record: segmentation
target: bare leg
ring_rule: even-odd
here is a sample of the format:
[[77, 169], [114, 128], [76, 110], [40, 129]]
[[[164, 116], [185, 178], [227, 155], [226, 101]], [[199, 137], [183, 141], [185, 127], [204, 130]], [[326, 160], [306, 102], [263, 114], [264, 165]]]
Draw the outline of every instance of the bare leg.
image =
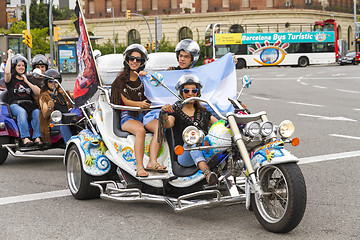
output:
[[142, 168], [144, 168], [143, 163], [144, 150], [145, 138], [146, 131], [141, 122], [140, 122], [136, 120], [128, 120], [122, 125], [122, 129], [129, 132], [134, 135], [135, 135], [134, 152], [137, 165], [137, 172], [139, 176], [148, 176], [148, 173]]
[[[158, 120], [156, 119], [152, 120], [152, 121], [145, 125], [145, 128], [153, 133], [153, 136], [150, 143], [149, 152], [150, 159], [148, 164], [147, 167], [151, 168], [157, 164], [157, 157], [159, 153], [161, 146], [162, 142], [158, 143], [157, 141], [158, 131]], [[160, 168], [166, 169], [166, 167], [162, 167]]]

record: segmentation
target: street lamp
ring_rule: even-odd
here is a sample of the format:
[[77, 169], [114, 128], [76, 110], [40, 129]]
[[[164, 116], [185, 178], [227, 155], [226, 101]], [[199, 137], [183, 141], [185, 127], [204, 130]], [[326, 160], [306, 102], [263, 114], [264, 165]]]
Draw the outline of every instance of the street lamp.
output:
[[116, 54], [116, 46], [115, 31], [114, 16], [114, 7], [110, 8], [108, 8], [107, 11], [108, 12], [112, 11], [113, 17], [113, 38], [114, 50], [114, 54]]

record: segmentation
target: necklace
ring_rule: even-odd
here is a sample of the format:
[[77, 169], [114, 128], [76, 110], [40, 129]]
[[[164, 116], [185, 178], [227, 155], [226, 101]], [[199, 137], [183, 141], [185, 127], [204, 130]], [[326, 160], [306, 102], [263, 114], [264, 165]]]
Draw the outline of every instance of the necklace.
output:
[[130, 89], [132, 91], [136, 91], [140, 89], [143, 85], [142, 81], [139, 86], [134, 88], [130, 86], [126, 83], [126, 87]]

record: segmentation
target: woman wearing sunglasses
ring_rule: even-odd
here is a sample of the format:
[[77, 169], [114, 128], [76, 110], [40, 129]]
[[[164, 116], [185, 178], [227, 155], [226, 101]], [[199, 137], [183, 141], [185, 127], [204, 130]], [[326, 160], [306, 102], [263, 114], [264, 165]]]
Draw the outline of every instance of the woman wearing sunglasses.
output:
[[[70, 100], [64, 92], [59, 86], [59, 84], [50, 79], [46, 78], [44, 80], [44, 85], [41, 89], [41, 93], [38, 100], [41, 111], [40, 117], [40, 129], [43, 139], [44, 143], [49, 146], [52, 145], [50, 134], [50, 129], [49, 125], [50, 123], [50, 115], [54, 110], [58, 110], [63, 113], [68, 113], [70, 109], [74, 107]], [[55, 126], [53, 130], [60, 129], [61, 134], [65, 143], [65, 145], [72, 135], [70, 128], [70, 126], [67, 125]], [[49, 69], [43, 74], [49, 77], [56, 79], [60, 83], [62, 82], [62, 78], [60, 74], [57, 70], [53, 69]], [[67, 91], [68, 95], [72, 97], [71, 93]]]
[[[123, 131], [129, 132], [135, 136], [134, 150], [136, 162], [136, 176], [141, 177], [146, 177], [149, 175], [148, 171], [163, 173], [167, 172], [166, 167], [161, 166], [157, 161], [157, 157], [161, 146], [157, 141], [158, 127], [158, 121], [153, 115], [153, 111], [144, 111], [140, 112], [130, 111], [121, 111], [121, 127]], [[144, 109], [148, 109], [151, 105], [144, 94], [144, 86], [139, 77], [147, 74], [143, 70], [148, 59], [146, 49], [141, 45], [137, 44], [133, 44], [128, 46], [124, 53], [124, 68], [120, 73], [111, 86], [111, 102], [117, 105], [122, 105], [138, 107]], [[150, 143], [149, 152], [149, 161], [146, 168], [144, 168], [143, 161], [146, 129], [150, 131], [154, 134]]]
[[[162, 107], [163, 112], [166, 112], [162, 115], [163, 127], [166, 128], [172, 128], [174, 133], [175, 146], [179, 145], [183, 146], [184, 142], [182, 138], [182, 133], [185, 128], [191, 125], [196, 125], [202, 129], [207, 134], [209, 127], [218, 120], [197, 101], [192, 101], [184, 105], [183, 105], [181, 109], [174, 109], [171, 105], [167, 104]], [[197, 150], [192, 151], [185, 151], [182, 155], [178, 156], [178, 160], [179, 164], [185, 167], [191, 166], [195, 164], [203, 173], [209, 185], [217, 183], [217, 176], [214, 172], [210, 172], [208, 165], [201, 151]], [[176, 88], [180, 97], [185, 100], [192, 97], [200, 97], [201, 93], [202, 85], [199, 78], [191, 73], [180, 77], [177, 83]]]

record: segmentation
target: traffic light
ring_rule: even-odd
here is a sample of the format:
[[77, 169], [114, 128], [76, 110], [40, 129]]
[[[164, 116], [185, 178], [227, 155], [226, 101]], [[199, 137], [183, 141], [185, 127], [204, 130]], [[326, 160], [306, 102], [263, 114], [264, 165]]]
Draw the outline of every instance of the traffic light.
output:
[[131, 11], [130, 10], [126, 10], [126, 18], [129, 19], [131, 18]]
[[155, 50], [155, 41], [153, 41], [152, 44], [152, 50]]
[[148, 52], [150, 51], [150, 47], [149, 44], [146, 44], [146, 48]]
[[53, 40], [56, 42], [60, 40], [62, 39], [58, 36], [60, 36], [60, 32], [61, 28], [59, 27], [54, 27], [54, 36]]
[[28, 47], [32, 48], [32, 37], [29, 33], [29, 30], [24, 30], [21, 32], [25, 35], [21, 36], [25, 39], [23, 41]]

